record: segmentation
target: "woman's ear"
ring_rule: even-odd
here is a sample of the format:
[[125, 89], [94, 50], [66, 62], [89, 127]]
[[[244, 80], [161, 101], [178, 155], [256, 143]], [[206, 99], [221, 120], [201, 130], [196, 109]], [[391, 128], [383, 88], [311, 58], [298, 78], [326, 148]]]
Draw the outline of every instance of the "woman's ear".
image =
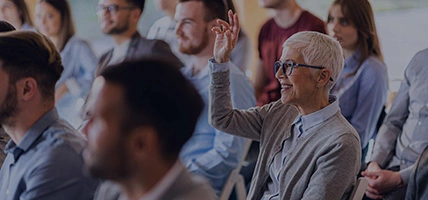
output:
[[319, 71], [321, 71], [318, 77], [317, 83], [317, 87], [325, 86], [325, 85], [330, 81], [331, 77], [332, 74], [330, 69], [326, 68], [323, 69]]

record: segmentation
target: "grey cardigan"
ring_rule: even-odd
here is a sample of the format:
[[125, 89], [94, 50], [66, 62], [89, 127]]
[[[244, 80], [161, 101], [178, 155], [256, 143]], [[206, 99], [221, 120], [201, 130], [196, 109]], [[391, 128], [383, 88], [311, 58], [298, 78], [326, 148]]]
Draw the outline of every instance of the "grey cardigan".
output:
[[[287, 154], [287, 159], [282, 168], [279, 186], [279, 199], [326, 199], [331, 200], [348, 198], [359, 173], [361, 153], [359, 137], [355, 130], [339, 112], [338, 112], [322, 124], [313, 129], [313, 133], [299, 138], [295, 148]], [[229, 71], [212, 73], [211, 79], [210, 98], [211, 125], [219, 130], [236, 135], [260, 141], [260, 150], [249, 193], [248, 199], [261, 199], [266, 189], [269, 176], [269, 168], [276, 153], [280, 151], [283, 141], [290, 137], [290, 131], [293, 121], [299, 114], [295, 106], [284, 105], [280, 100], [261, 107], [257, 107], [246, 110], [239, 110], [233, 109], [230, 99], [229, 80]], [[218, 65], [225, 65], [212, 63], [210, 65], [211, 70]]]

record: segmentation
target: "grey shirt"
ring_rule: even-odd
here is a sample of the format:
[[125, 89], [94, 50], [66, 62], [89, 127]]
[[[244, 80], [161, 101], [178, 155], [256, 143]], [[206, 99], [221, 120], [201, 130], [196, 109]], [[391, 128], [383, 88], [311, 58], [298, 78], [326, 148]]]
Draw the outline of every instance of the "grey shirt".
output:
[[84, 165], [81, 153], [86, 142], [82, 135], [72, 128], [69, 124], [64, 121], [59, 119], [56, 109], [52, 109], [40, 118], [26, 133], [19, 144], [15, 144], [12, 139], [6, 146], [7, 155], [0, 172], [0, 199], [5, 200], [16, 200], [21, 199], [30, 200], [35, 199], [52, 200], [76, 200], [92, 199], [95, 190], [99, 182], [89, 177], [83, 170]]
[[[360, 143], [358, 134], [342, 115], [339, 110], [330, 117], [313, 127], [308, 134], [297, 139], [295, 148], [287, 153], [287, 158], [281, 169], [279, 180], [279, 199], [348, 199], [360, 168], [361, 152]], [[260, 151], [253, 176], [253, 179], [247, 199], [261, 199], [266, 189], [269, 177], [269, 169], [275, 156], [281, 149], [283, 142], [291, 137], [291, 127], [294, 121], [299, 114], [295, 106], [285, 105], [279, 100], [266, 105], [245, 110], [233, 109], [230, 98], [228, 63], [217, 64], [210, 62], [210, 67], [212, 71], [210, 93], [210, 123], [216, 128], [225, 132], [255, 140], [260, 142]]]
[[428, 145], [428, 136], [427, 132], [428, 128], [428, 81], [427, 77], [428, 73], [428, 68], [427, 64], [428, 58], [428, 48], [417, 53], [410, 62], [405, 71], [404, 77], [390, 110], [386, 117], [385, 121], [381, 127], [377, 135], [372, 157], [371, 161], [375, 161], [385, 168], [395, 166], [400, 166], [400, 172], [403, 182], [407, 184], [412, 167], [415, 162], [421, 153]]

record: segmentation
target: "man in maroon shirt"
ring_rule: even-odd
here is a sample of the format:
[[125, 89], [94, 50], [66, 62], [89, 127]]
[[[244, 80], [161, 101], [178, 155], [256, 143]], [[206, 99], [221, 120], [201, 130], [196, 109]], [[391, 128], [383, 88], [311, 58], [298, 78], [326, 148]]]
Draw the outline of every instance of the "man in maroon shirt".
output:
[[280, 57], [282, 53], [282, 46], [285, 40], [295, 33], [302, 31], [317, 31], [325, 34], [325, 26], [323, 21], [314, 15], [300, 7], [295, 0], [258, 0], [260, 5], [265, 8], [272, 9], [274, 14], [273, 18], [269, 19], [262, 27], [259, 34], [258, 43], [259, 58], [260, 58], [256, 71], [255, 84], [255, 91], [257, 102], [259, 106], [278, 100], [280, 97], [280, 85], [274, 75], [274, 64]]

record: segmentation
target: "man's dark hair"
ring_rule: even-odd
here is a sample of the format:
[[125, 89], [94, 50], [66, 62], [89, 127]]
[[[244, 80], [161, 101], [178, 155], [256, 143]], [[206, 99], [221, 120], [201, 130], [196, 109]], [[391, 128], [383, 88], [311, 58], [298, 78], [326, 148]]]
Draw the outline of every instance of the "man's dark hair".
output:
[[141, 10], [141, 14], [143, 12], [145, 4], [145, 0], [127, 0], [127, 2], [132, 4], [137, 7]]
[[11, 31], [16, 30], [14, 26], [9, 23], [5, 21], [0, 20], [0, 32], [7, 32]]
[[227, 21], [228, 21], [227, 15], [227, 11], [229, 10], [227, 3], [227, 1], [223, 0], [179, 0], [179, 3], [189, 2], [192, 1], [202, 2], [206, 11], [206, 13], [204, 17], [204, 21], [207, 22], [209, 22], [217, 18], [220, 19]]
[[51, 41], [46, 37], [38, 33], [27, 31], [13, 31], [0, 34], [0, 62], [1, 69], [9, 75], [9, 83], [14, 84], [19, 80], [23, 78], [31, 77], [35, 79], [42, 96], [46, 101], [54, 101], [55, 85], [61, 75], [63, 68], [60, 55]]
[[165, 159], [176, 159], [182, 147], [185, 143], [192, 135], [199, 116], [204, 106], [203, 101], [198, 92], [191, 83], [184, 77], [176, 64], [168, 62], [165, 58], [145, 58], [138, 61], [125, 62], [105, 69], [101, 74], [107, 83], [116, 84], [122, 88], [124, 95], [124, 116], [120, 116], [122, 132], [125, 134], [135, 128], [146, 125], [154, 127], [158, 134], [160, 144], [161, 152]]

